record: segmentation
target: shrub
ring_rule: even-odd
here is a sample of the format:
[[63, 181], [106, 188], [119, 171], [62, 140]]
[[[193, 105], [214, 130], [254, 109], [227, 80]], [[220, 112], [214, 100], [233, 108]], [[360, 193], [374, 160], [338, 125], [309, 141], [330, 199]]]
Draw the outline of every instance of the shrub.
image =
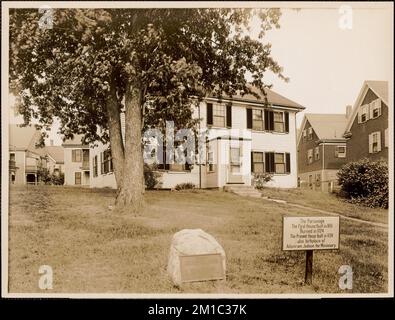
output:
[[42, 182], [47, 185], [47, 184], [51, 184], [51, 175], [48, 169], [43, 167], [40, 167], [37, 172], [37, 176], [38, 180]]
[[259, 190], [263, 189], [265, 184], [270, 181], [272, 180], [273, 175], [268, 173], [255, 173], [253, 179], [253, 183], [255, 188]]
[[190, 182], [185, 183], [178, 184], [175, 186], [175, 190], [179, 191], [180, 190], [184, 190], [195, 189], [196, 185]]
[[62, 172], [58, 172], [60, 173], [53, 173], [51, 176], [51, 184], [56, 185], [63, 185], [64, 183], [64, 173]]
[[341, 195], [353, 203], [359, 204], [370, 207], [377, 207], [388, 208], [388, 166], [386, 162], [380, 161], [371, 161], [367, 158], [354, 162], [350, 162], [342, 167], [337, 174], [338, 178], [338, 182], [341, 188]]
[[144, 164], [144, 174], [145, 184], [147, 189], [154, 189], [158, 183], [159, 182], [158, 179], [160, 177], [160, 173], [154, 171], [158, 168], [154, 165], [152, 165]]

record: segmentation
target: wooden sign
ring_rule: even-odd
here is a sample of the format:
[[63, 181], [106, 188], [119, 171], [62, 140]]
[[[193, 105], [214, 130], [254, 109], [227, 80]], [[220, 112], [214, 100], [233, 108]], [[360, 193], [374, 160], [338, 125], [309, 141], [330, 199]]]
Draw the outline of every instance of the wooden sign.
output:
[[283, 217], [283, 227], [282, 250], [328, 250], [339, 249], [339, 231], [340, 221], [339, 217], [334, 217]]
[[301, 250], [306, 250], [305, 279], [305, 283], [310, 285], [312, 284], [313, 264], [313, 254], [314, 250], [328, 250], [339, 249], [340, 223], [340, 217], [322, 217], [283, 217], [283, 228], [282, 247], [284, 251]]
[[221, 253], [216, 253], [214, 254], [205, 254], [184, 256], [180, 256], [180, 262], [181, 282], [190, 282], [210, 280], [218, 280], [225, 279], [225, 272], [223, 266]]

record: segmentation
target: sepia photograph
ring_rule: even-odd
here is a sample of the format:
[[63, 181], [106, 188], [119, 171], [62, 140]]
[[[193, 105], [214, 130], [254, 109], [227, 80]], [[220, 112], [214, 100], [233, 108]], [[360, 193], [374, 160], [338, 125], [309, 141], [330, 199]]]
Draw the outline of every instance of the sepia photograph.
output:
[[[2, 161], [1, 256], [2, 297], [115, 298], [248, 298], [393, 297], [393, 71], [393, 2], [196, 2], [108, 2], [29, 2], [7, 1], [2, 2]], [[146, 313], [178, 316], [192, 311], [153, 305]], [[196, 307], [196, 314], [223, 314], [222, 310]], [[235, 306], [231, 313], [245, 315], [242, 305]]]

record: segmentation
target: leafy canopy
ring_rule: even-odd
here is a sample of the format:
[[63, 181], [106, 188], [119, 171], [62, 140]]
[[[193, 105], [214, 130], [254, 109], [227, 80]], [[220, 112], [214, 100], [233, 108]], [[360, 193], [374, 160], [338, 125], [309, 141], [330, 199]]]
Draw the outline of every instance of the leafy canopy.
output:
[[[69, 138], [76, 134], [85, 134], [85, 142], [108, 141], [108, 119], [106, 107], [109, 98], [116, 100], [119, 110], [122, 111], [126, 87], [131, 86], [139, 90], [144, 127], [163, 127], [166, 120], [173, 120], [178, 127], [194, 127], [191, 112], [191, 97], [202, 97], [207, 94], [217, 96], [234, 94], [239, 90], [246, 93], [251, 93], [245, 77], [250, 74], [254, 86], [262, 89], [268, 85], [263, 82], [264, 74], [268, 69], [286, 80], [279, 65], [271, 56], [271, 45], [262, 42], [266, 31], [279, 26], [280, 11], [276, 9], [253, 10], [249, 9], [57, 9], [53, 11], [53, 29], [40, 29], [38, 22], [42, 15], [35, 9], [12, 9], [10, 13], [10, 78], [11, 88], [22, 97], [19, 109], [27, 125], [34, 118], [39, 120], [39, 127], [49, 129], [55, 117], [59, 117], [61, 124], [60, 133]], [[253, 16], [261, 18], [261, 39], [253, 39], [247, 34], [249, 21]]]

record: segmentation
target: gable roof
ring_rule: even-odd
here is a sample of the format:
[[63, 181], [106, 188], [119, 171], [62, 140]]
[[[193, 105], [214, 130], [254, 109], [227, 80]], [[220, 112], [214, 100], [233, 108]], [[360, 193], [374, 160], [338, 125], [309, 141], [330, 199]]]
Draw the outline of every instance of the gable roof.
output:
[[[264, 90], [267, 96], [268, 103], [274, 105], [294, 108], [302, 110], [306, 108], [305, 107], [281, 95], [270, 89], [266, 88]], [[252, 85], [248, 85], [249, 89], [253, 92], [257, 94], [259, 98], [258, 98], [252, 94], [247, 94], [243, 95], [239, 93], [232, 96], [225, 95], [224, 97], [232, 100], [250, 102], [260, 103], [264, 103], [264, 95], [259, 89]], [[217, 98], [212, 96], [208, 96], [212, 98]]]
[[61, 146], [46, 146], [45, 149], [46, 153], [57, 163], [64, 163], [64, 148]]
[[15, 124], [9, 124], [9, 146], [10, 150], [30, 151], [42, 155], [44, 150], [41, 148], [36, 148], [36, 144], [40, 138], [41, 132], [33, 126], [21, 127]]
[[314, 131], [320, 140], [344, 140], [343, 136], [348, 119], [345, 114], [305, 114], [302, 123], [298, 137], [298, 144], [303, 131], [307, 120], [313, 128]]
[[358, 110], [369, 88], [388, 106], [388, 81], [380, 81], [366, 80], [363, 84], [356, 100], [354, 104], [352, 113], [350, 117], [344, 132], [348, 132], [353, 124], [358, 113]]
[[369, 80], [365, 81], [366, 85], [380, 98], [384, 101], [384, 103], [388, 105], [388, 82], [386, 81], [376, 81]]
[[83, 134], [75, 134], [72, 139], [68, 139], [63, 142], [62, 145], [64, 147], [68, 147], [83, 146], [82, 142]]

